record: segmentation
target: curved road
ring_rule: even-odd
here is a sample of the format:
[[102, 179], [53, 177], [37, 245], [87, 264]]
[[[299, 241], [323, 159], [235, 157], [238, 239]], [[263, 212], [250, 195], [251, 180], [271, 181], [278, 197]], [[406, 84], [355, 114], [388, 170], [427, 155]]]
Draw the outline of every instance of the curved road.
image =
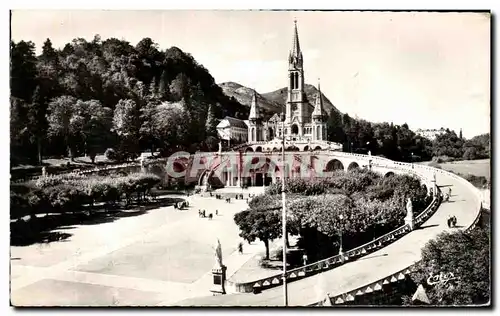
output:
[[[441, 188], [443, 192], [448, 192], [448, 187], [452, 187], [452, 195], [449, 202], [443, 202], [434, 215], [419, 228], [391, 244], [369, 255], [331, 270], [293, 282], [288, 284], [288, 306], [306, 306], [324, 299], [327, 292], [332, 297], [350, 291], [379, 280], [411, 265], [420, 259], [421, 249], [429, 240], [433, 239], [441, 232], [450, 230], [447, 225], [447, 219], [450, 214], [456, 215], [458, 229], [465, 229], [473, 223], [477, 215], [477, 198], [474, 191], [464, 183], [446, 174], [436, 173], [437, 183]], [[219, 296], [210, 296], [188, 299], [172, 304], [174, 306], [283, 306], [283, 289], [282, 286], [266, 290], [259, 294], [234, 294]]]

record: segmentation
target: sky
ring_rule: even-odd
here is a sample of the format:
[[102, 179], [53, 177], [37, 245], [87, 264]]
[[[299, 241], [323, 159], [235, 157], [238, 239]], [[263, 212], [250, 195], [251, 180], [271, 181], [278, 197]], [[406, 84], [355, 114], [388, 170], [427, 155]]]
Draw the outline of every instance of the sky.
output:
[[320, 77], [322, 91], [341, 112], [374, 122], [407, 123], [413, 131], [419, 128], [449, 128], [458, 132], [461, 127], [466, 138], [490, 132], [490, 16], [482, 13], [368, 12], [272, 11], [89, 11], [38, 11], [16, 10], [12, 12], [11, 35], [14, 41], [34, 41], [38, 54], [45, 39], [49, 37], [56, 48], [61, 48], [73, 39], [79, 37], [91, 40], [98, 33], [103, 40], [112, 37], [124, 39], [135, 45], [144, 37], [152, 37], [162, 51], [174, 45], [192, 54], [195, 59], [207, 68], [217, 83], [232, 81], [255, 89], [261, 94], [287, 86], [287, 58], [292, 45], [294, 19], [297, 20], [300, 43], [304, 58], [305, 82], [316, 86]]

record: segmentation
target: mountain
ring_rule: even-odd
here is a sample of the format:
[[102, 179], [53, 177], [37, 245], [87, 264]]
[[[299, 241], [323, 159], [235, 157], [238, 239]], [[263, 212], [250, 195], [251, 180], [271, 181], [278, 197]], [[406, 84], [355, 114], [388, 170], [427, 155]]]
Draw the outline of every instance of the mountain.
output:
[[231, 98], [232, 97], [241, 104], [250, 107], [253, 94], [255, 92], [257, 96], [257, 101], [260, 107], [263, 111], [265, 116], [271, 115], [278, 112], [281, 112], [282, 104], [269, 100], [254, 90], [250, 88], [246, 87], [234, 82], [226, 82], [219, 85], [225, 95]]
[[[259, 105], [264, 113], [264, 117], [268, 119], [272, 114], [281, 112], [286, 103], [287, 97], [287, 88], [285, 87], [268, 93], [260, 94], [256, 92]], [[234, 82], [225, 82], [219, 84], [224, 94], [229, 97], [233, 97], [237, 101], [245, 106], [250, 107], [252, 96], [255, 90]], [[305, 86], [305, 93], [311, 107], [313, 108], [318, 91], [315, 86], [307, 84]], [[322, 92], [324, 109], [328, 114], [333, 110], [340, 112]]]
[[[277, 103], [281, 105], [285, 105], [287, 98], [287, 87], [274, 91], [262, 94], [263, 97], [272, 102]], [[316, 87], [309, 84], [305, 84], [305, 91], [306, 97], [312, 107], [313, 107], [315, 102], [318, 91]], [[322, 92], [324, 110], [329, 114], [334, 110], [340, 113], [340, 112], [330, 101]]]

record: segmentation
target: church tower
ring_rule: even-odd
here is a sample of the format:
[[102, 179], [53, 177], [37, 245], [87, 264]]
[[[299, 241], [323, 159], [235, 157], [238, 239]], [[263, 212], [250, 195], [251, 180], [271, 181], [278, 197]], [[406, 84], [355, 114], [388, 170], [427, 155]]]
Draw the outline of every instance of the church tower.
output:
[[303, 58], [299, 42], [297, 26], [296, 20], [295, 22], [292, 48], [289, 54], [288, 81], [288, 93], [286, 105], [286, 114], [285, 119], [286, 135], [298, 134], [296, 135], [300, 136], [304, 135], [303, 131], [304, 123], [307, 123], [309, 118], [308, 105], [305, 101], [304, 92], [304, 81]]
[[323, 108], [323, 102], [322, 97], [319, 80], [318, 81], [318, 93], [316, 98], [314, 110], [311, 116], [311, 123], [313, 140], [327, 140], [327, 130]]
[[262, 117], [258, 107], [256, 92], [254, 91], [252, 96], [251, 107], [249, 116], [248, 137], [248, 142], [252, 143], [263, 140], [262, 133], [263, 129], [262, 122]]

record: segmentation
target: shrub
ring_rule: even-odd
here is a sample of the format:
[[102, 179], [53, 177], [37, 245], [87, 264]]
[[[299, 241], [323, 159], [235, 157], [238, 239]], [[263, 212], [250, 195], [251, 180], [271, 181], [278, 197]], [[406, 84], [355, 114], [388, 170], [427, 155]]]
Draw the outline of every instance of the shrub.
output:
[[112, 148], [107, 148], [104, 154], [107, 160], [114, 161], [119, 160], [116, 151]]

